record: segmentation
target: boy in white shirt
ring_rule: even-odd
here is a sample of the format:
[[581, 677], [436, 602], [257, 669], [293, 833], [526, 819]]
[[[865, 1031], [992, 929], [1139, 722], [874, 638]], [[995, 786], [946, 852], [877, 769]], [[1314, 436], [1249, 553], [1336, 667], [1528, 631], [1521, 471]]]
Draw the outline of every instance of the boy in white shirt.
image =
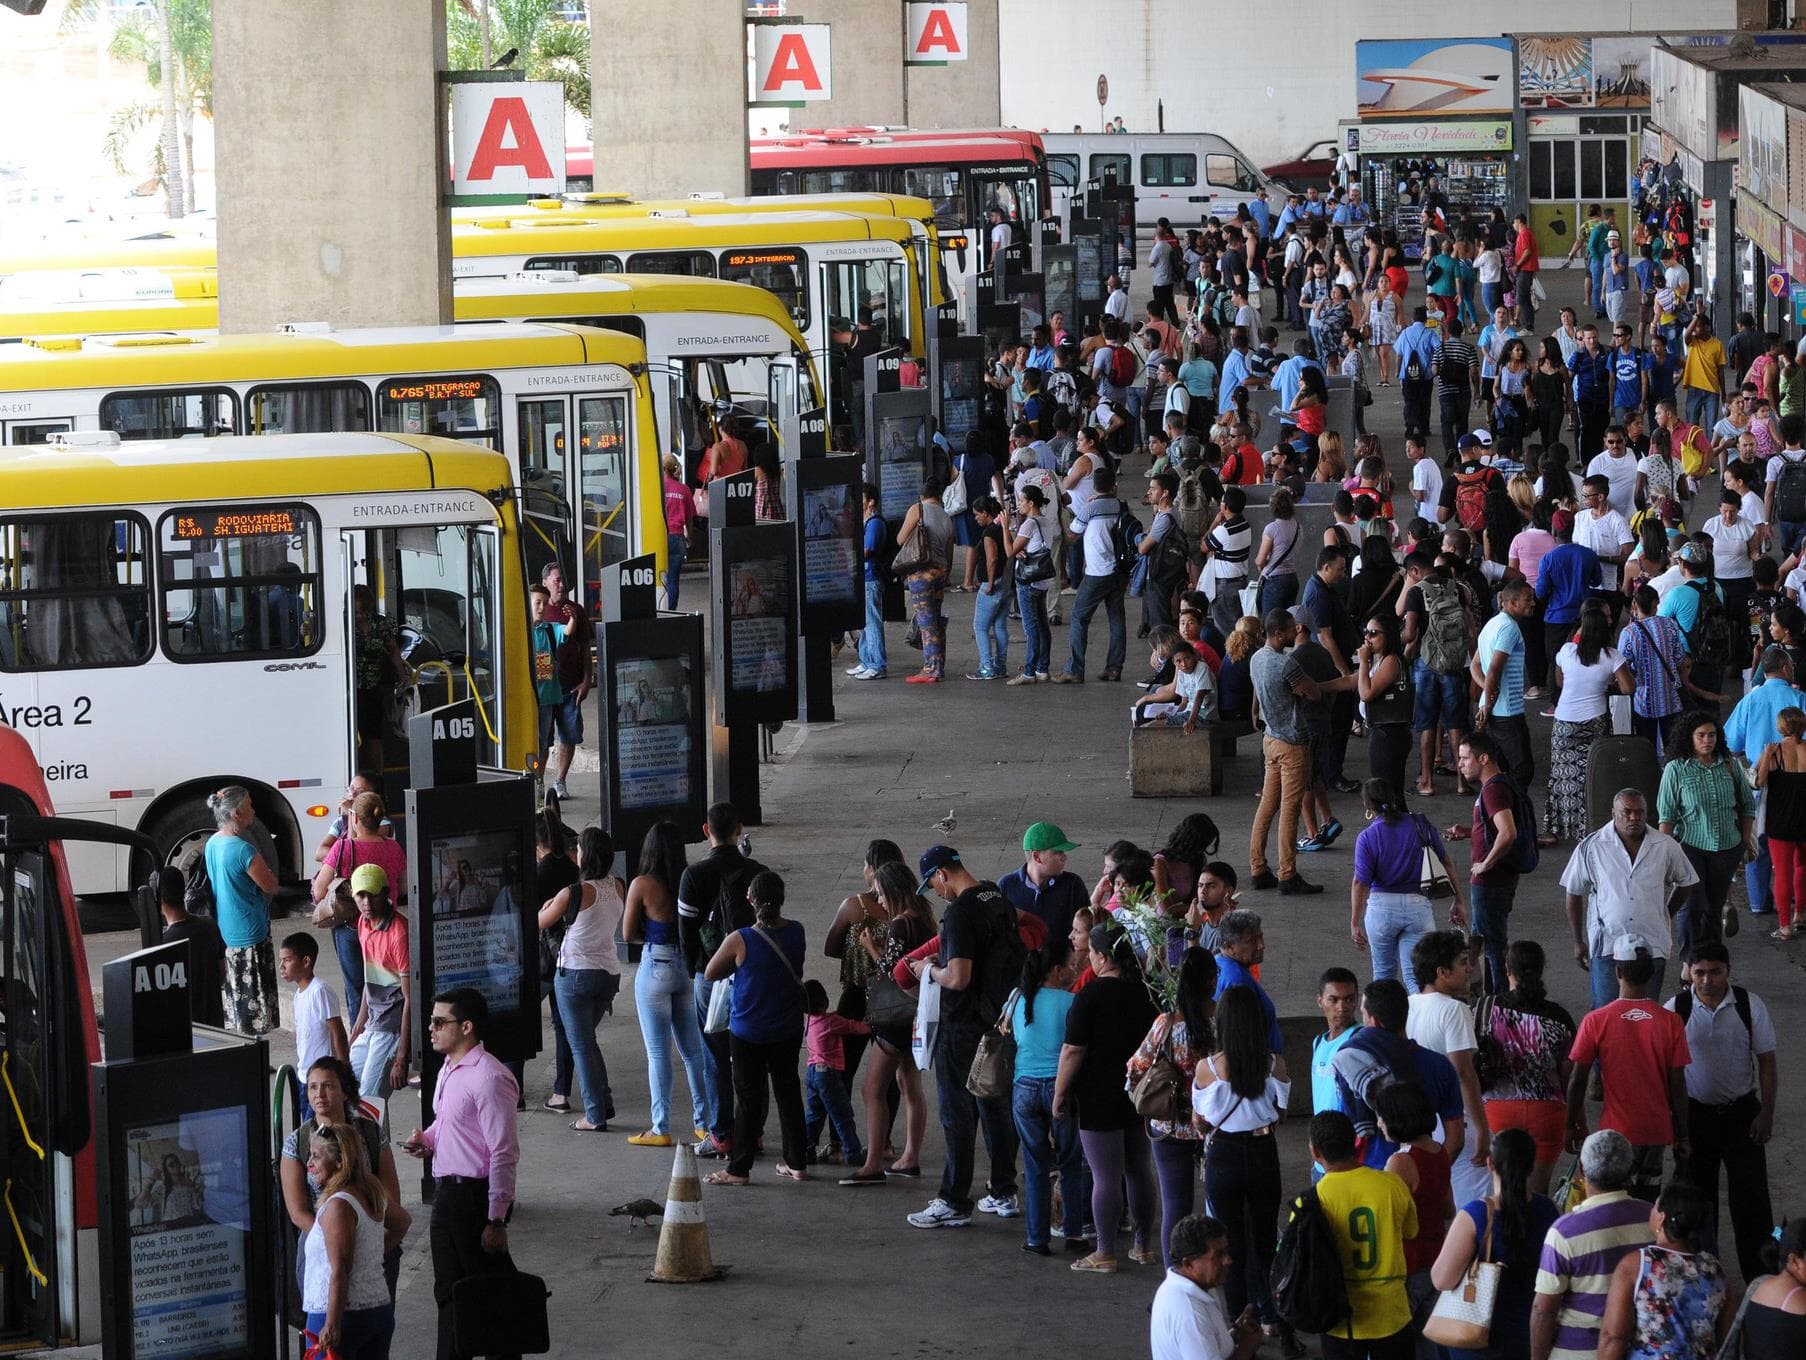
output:
[[[348, 1038], [333, 989], [316, 980], [314, 973], [319, 950], [315, 937], [308, 933], [298, 932], [283, 938], [279, 952], [279, 972], [283, 980], [296, 986], [294, 1009], [297, 1051], [296, 1069], [305, 1092], [306, 1074], [317, 1059], [330, 1055], [347, 1063], [349, 1052]], [[312, 1117], [304, 1098], [302, 1118]]]

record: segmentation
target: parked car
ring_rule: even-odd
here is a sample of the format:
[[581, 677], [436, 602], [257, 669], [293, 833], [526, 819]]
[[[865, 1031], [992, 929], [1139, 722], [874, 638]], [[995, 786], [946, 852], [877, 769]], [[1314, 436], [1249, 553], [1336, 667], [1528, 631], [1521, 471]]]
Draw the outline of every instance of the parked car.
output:
[[1325, 139], [1313, 143], [1293, 160], [1264, 167], [1264, 175], [1302, 191], [1314, 185], [1323, 190], [1330, 188], [1338, 152], [1338, 143], [1333, 139]]

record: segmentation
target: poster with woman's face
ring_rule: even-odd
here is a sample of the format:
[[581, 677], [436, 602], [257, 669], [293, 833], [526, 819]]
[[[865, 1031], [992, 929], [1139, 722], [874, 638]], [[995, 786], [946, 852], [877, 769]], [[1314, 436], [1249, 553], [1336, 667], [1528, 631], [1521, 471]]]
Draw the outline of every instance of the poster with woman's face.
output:
[[729, 678], [732, 689], [743, 692], [766, 693], [782, 691], [786, 680], [786, 665], [792, 584], [789, 561], [783, 557], [746, 559], [732, 567], [733, 583], [730, 593]]

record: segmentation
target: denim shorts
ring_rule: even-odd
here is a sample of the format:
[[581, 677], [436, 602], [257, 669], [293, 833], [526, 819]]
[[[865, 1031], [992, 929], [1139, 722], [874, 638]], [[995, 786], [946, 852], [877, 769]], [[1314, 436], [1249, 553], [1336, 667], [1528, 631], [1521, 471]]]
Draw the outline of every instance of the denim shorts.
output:
[[573, 694], [554, 706], [541, 706], [542, 733], [548, 728], [559, 743], [572, 746], [581, 744], [583, 737], [583, 716], [581, 704]]
[[1415, 693], [1412, 731], [1420, 733], [1439, 725], [1463, 732], [1470, 730], [1468, 696], [1468, 678], [1464, 673], [1444, 674], [1432, 671], [1420, 660], [1414, 664], [1413, 680]]

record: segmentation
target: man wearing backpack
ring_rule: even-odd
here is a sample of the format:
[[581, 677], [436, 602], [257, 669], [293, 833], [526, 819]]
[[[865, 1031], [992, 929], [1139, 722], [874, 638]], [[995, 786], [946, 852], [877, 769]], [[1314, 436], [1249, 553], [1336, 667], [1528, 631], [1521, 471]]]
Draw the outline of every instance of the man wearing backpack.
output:
[[1683, 583], [1669, 590], [1658, 606], [1658, 616], [1672, 618], [1681, 631], [1683, 644], [1692, 662], [1686, 684], [1691, 699], [1700, 707], [1717, 714], [1728, 666], [1732, 665], [1732, 626], [1724, 607], [1722, 591], [1711, 579], [1712, 550], [1703, 543], [1688, 541], [1676, 555]]
[[1116, 496], [1116, 474], [1110, 467], [1099, 467], [1092, 476], [1093, 497], [1074, 514], [1071, 531], [1082, 543], [1083, 578], [1074, 601], [1070, 633], [1070, 659], [1066, 668], [1050, 677], [1054, 684], [1071, 684], [1084, 682], [1089, 624], [1100, 606], [1106, 612], [1109, 634], [1106, 662], [1100, 680], [1119, 681], [1126, 656], [1126, 619], [1124, 599], [1129, 571], [1135, 561], [1136, 545], [1128, 541], [1128, 526], [1135, 523]]
[[1434, 774], [1441, 733], [1446, 733], [1455, 749], [1469, 726], [1467, 659], [1471, 654], [1478, 626], [1457, 582], [1450, 573], [1437, 570], [1435, 554], [1426, 547], [1413, 550], [1405, 560], [1406, 587], [1398, 607], [1404, 621], [1403, 641], [1413, 666], [1414, 705], [1412, 726], [1418, 742], [1420, 765], [1417, 793], [1428, 798], [1436, 793]]
[[1505, 767], [1521, 789], [1528, 789], [1535, 778], [1535, 763], [1523, 708], [1526, 648], [1521, 627], [1535, 611], [1535, 595], [1526, 581], [1518, 579], [1507, 582], [1498, 593], [1499, 611], [1479, 632], [1469, 674], [1480, 692], [1474, 716], [1474, 729], [1490, 731], [1500, 750]]
[[1458, 317], [1450, 317], [1443, 323], [1444, 334], [1436, 360], [1440, 420], [1446, 465], [1454, 465], [1461, 441], [1472, 436], [1466, 434], [1473, 398], [1478, 387], [1479, 355], [1473, 345], [1463, 338], [1463, 326]]
[[991, 1162], [987, 1193], [977, 1210], [1008, 1218], [1019, 1214], [1015, 1173], [1017, 1142], [1008, 1096], [978, 1100], [965, 1087], [981, 1037], [996, 1022], [1018, 977], [1026, 953], [1017, 930], [1016, 911], [994, 882], [978, 880], [963, 864], [957, 849], [937, 844], [924, 851], [919, 860], [922, 893], [933, 892], [949, 904], [940, 925], [938, 956], [913, 961], [911, 967], [919, 979], [932, 979], [941, 989], [941, 1012], [933, 1062], [941, 1124], [946, 1142], [946, 1159], [937, 1197], [923, 1210], [906, 1216], [912, 1226], [927, 1229], [967, 1226], [974, 1206], [971, 1196], [977, 1133], [981, 1122]]
[[1764, 512], [1767, 522], [1776, 526], [1782, 556], [1796, 553], [1806, 535], [1806, 447], [1806, 417], [1795, 413], [1781, 417], [1780, 428], [1784, 446], [1780, 454], [1769, 459], [1765, 475]]
[[1137, 556], [1147, 562], [1146, 578], [1143, 586], [1143, 622], [1147, 631], [1172, 624], [1175, 618], [1174, 597], [1186, 585], [1191, 554], [1191, 542], [1179, 526], [1173, 506], [1181, 483], [1179, 476], [1169, 469], [1162, 469], [1152, 476], [1147, 488], [1147, 502], [1153, 512], [1151, 521], [1136, 548]]
[[1441, 343], [1436, 333], [1427, 326], [1427, 308], [1420, 306], [1414, 309], [1412, 324], [1402, 330], [1393, 345], [1398, 360], [1404, 423], [1407, 435], [1425, 436], [1429, 429], [1429, 408]]
[[1714, 1211], [1702, 1245], [1720, 1256], [1717, 1207], [1720, 1168], [1726, 1173], [1730, 1214], [1740, 1268], [1747, 1281], [1760, 1274], [1762, 1249], [1774, 1222], [1769, 1189], [1766, 1146], [1773, 1133], [1777, 1088], [1776, 1038], [1768, 1010], [1760, 996], [1730, 982], [1730, 954], [1721, 942], [1709, 942], [1696, 948], [1691, 967], [1691, 983], [1666, 1004], [1682, 1020], [1692, 1061], [1685, 1073], [1690, 1151], [1683, 1174], [1704, 1192]]
[[1347, 1116], [1335, 1111], [1313, 1115], [1309, 1128], [1312, 1157], [1326, 1169], [1315, 1189], [1317, 1200], [1339, 1247], [1350, 1312], [1345, 1326], [1321, 1334], [1324, 1360], [1407, 1360], [1414, 1352], [1411, 1309], [1405, 1286], [1404, 1240], [1419, 1235], [1417, 1211], [1411, 1191], [1396, 1174], [1362, 1165], [1357, 1153], [1354, 1126]]
[[1456, 748], [1462, 776], [1476, 791], [1469, 836], [1471, 861], [1469, 897], [1471, 905], [1470, 933], [1481, 938], [1489, 975], [1487, 990], [1497, 995], [1505, 990], [1505, 956], [1509, 940], [1509, 920], [1522, 871], [1538, 862], [1533, 818], [1525, 789], [1514, 784], [1502, 766], [1499, 744], [1485, 733], [1470, 733]]
[[[712, 984], [703, 978], [704, 967], [727, 934], [753, 924], [753, 911], [745, 893], [748, 883], [764, 866], [742, 854], [737, 846], [742, 834], [740, 816], [732, 803], [720, 802], [709, 807], [703, 829], [711, 847], [708, 855], [685, 869], [678, 887], [678, 936], [685, 960], [691, 972], [699, 1023], [705, 1021]], [[714, 1124], [697, 1146], [697, 1155], [724, 1159], [731, 1154], [734, 1117], [734, 1094], [729, 1033], [705, 1033], [709, 1072], [716, 1095]]]
[[1477, 431], [1459, 435], [1456, 446], [1456, 457], [1460, 460], [1452, 474], [1443, 481], [1437, 508], [1437, 521], [1444, 524], [1455, 523], [1477, 537], [1485, 530], [1487, 495], [1492, 486], [1503, 481], [1502, 474], [1484, 461], [1487, 447]]

